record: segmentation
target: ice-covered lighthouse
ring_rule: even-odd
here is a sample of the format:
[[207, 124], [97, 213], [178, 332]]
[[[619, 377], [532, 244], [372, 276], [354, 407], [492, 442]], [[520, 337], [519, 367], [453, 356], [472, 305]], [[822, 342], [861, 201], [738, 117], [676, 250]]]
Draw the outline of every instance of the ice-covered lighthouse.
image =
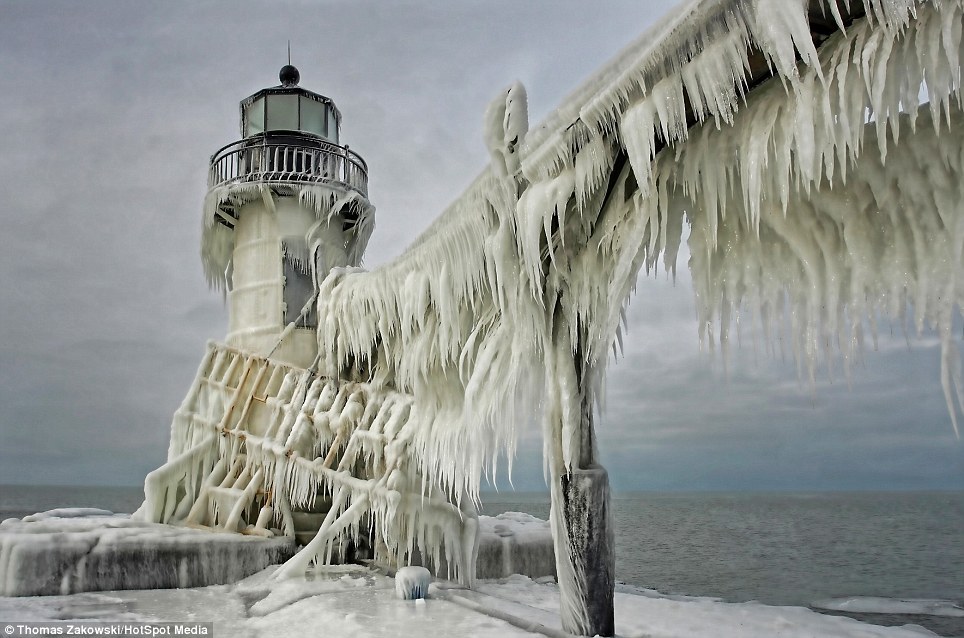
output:
[[[301, 576], [312, 562], [338, 562], [365, 550], [386, 565], [406, 566], [419, 555], [468, 583], [475, 577], [478, 519], [473, 502], [431, 472], [435, 461], [421, 455], [423, 435], [435, 439], [437, 431], [423, 426], [411, 391], [394, 383], [390, 360], [366, 358], [366, 348], [352, 349], [352, 364], [344, 367], [330, 344], [346, 334], [332, 319], [340, 313], [329, 305], [331, 286], [355, 275], [372, 230], [374, 209], [367, 198], [367, 167], [362, 158], [340, 142], [341, 115], [331, 99], [299, 87], [299, 72], [289, 64], [280, 70], [281, 85], [259, 91], [240, 102], [242, 139], [219, 149], [211, 158], [201, 244], [202, 264], [211, 285], [225, 292], [230, 317], [226, 343], [210, 342], [191, 387], [173, 417], [167, 461], [145, 478], [145, 501], [135, 516], [138, 520], [284, 540], [292, 551], [297, 542], [306, 546], [278, 572], [283, 576]], [[415, 289], [427, 271], [407, 272]], [[379, 308], [357, 314], [359, 321], [383, 314]]]
[[279, 72], [280, 85], [258, 91], [240, 102], [242, 139], [222, 147], [211, 157], [202, 242], [202, 259], [209, 282], [226, 292], [229, 311], [228, 346], [303, 368], [311, 367], [317, 352], [316, 285], [333, 267], [358, 266], [373, 226], [373, 208], [368, 199], [366, 162], [340, 140], [341, 114], [332, 99], [299, 86], [300, 72], [288, 63]]

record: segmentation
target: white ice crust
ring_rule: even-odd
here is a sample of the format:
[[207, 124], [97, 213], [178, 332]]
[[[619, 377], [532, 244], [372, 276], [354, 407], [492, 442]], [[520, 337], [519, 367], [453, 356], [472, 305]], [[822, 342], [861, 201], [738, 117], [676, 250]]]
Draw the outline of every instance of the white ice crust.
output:
[[[419, 422], [414, 440], [417, 458], [431, 459], [426, 478], [453, 492], [477, 493], [481, 471], [494, 472], [501, 451], [511, 459], [519, 425], [533, 405], [542, 407], [547, 474], [554, 489], [581, 456], [579, 391], [586, 385], [601, 390], [609, 351], [619, 348], [621, 314], [639, 271], [662, 263], [673, 273], [684, 225], [689, 225], [690, 261], [702, 342], [727, 352], [734, 323], [761, 326], [768, 353], [788, 345], [804, 376], [813, 379], [822, 360], [832, 375], [840, 360], [847, 375], [881, 314], [906, 322], [908, 330], [934, 326], [942, 341], [942, 381], [953, 424], [964, 402], [960, 352], [952, 330], [964, 299], [964, 202], [960, 83], [962, 2], [867, 1], [866, 14], [815, 50], [802, 0], [692, 2], [623, 54], [527, 136], [521, 155], [521, 176], [504, 176], [500, 165], [489, 169], [396, 261], [372, 272], [334, 272], [321, 284], [319, 349], [340, 374], [365, 361], [373, 384], [410, 393]], [[557, 507], [551, 515], [566, 611], [580, 626], [582, 575], [572, 571], [568, 531]], [[745, 85], [748, 42], [764, 52], [778, 77], [749, 93]], [[930, 102], [917, 110], [923, 84]], [[688, 127], [687, 103], [699, 123]]]

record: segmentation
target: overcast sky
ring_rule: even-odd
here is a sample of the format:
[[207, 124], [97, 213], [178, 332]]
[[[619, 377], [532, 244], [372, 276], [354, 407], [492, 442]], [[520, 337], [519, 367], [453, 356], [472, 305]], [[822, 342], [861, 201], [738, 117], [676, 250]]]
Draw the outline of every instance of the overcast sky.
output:
[[[343, 114], [342, 140], [366, 158], [378, 223], [365, 260], [370, 268], [397, 256], [469, 183], [487, 162], [481, 125], [484, 109], [497, 92], [518, 78], [528, 87], [530, 120], [534, 126], [584, 79], [669, 9], [664, 2], [441, 2], [171, 2], [6, 0], [0, 11], [0, 483], [136, 485], [166, 458], [170, 418], [192, 381], [207, 339], [223, 339], [228, 321], [220, 294], [207, 290], [198, 256], [206, 167], [211, 152], [238, 138], [238, 101], [261, 88], [276, 85], [288, 38], [305, 87], [332, 97]], [[725, 378], [720, 360], [699, 351], [693, 297], [683, 255], [675, 287], [663, 274], [642, 279], [631, 307], [626, 355], [610, 368], [607, 409], [598, 425], [602, 457], [617, 489], [964, 489], [964, 445], [952, 431], [939, 382], [939, 348], [933, 336], [905, 338], [885, 325], [878, 352], [868, 351], [851, 384], [823, 377], [814, 390], [798, 381], [793, 361], [769, 360], [745, 339]], [[537, 431], [525, 432], [513, 475], [517, 489], [541, 489], [541, 448]]]

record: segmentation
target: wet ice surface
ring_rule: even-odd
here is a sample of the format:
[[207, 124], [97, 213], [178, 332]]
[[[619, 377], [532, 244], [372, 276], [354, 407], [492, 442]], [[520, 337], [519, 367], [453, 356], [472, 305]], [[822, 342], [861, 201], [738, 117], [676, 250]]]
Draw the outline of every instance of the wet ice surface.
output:
[[308, 580], [275, 581], [270, 578], [276, 568], [270, 568], [234, 585], [178, 590], [143, 590], [26, 598], [0, 598], [0, 621], [31, 621], [55, 619], [146, 620], [215, 622], [215, 635], [244, 637], [295, 636], [316, 636], [419, 637], [432, 634], [489, 637], [530, 635], [502, 621], [469, 611], [451, 602], [436, 599], [420, 602], [398, 600], [394, 593], [394, 580], [362, 567], [353, 566], [337, 567], [315, 572]]
[[[558, 628], [559, 595], [557, 585], [520, 576], [481, 583], [476, 593], [450, 588], [444, 583], [433, 583], [426, 601], [405, 601], [394, 597], [394, 580], [364, 566], [338, 566], [317, 570], [307, 579], [273, 580], [274, 566], [236, 584], [192, 589], [108, 592], [32, 598], [0, 598], [0, 621], [31, 621], [47, 619], [145, 620], [215, 622], [215, 634], [255, 638], [275, 636], [322, 636], [419, 637], [430, 635], [493, 637], [534, 635], [524, 630], [446, 599], [449, 594], [469, 596], [479, 606]], [[842, 617], [824, 615], [801, 607], [777, 607], [751, 603], [729, 604], [716, 599], [661, 595], [653, 591], [622, 587], [616, 596], [616, 626], [618, 635], [627, 638], [710, 638], [758, 638], [815, 636], [853, 638], [907, 638], [935, 635], [919, 627], [881, 627]]]
[[895, 599], [879, 597], [848, 597], [820, 601], [812, 603], [812, 607], [825, 610], [861, 613], [900, 614], [964, 617], [964, 608], [950, 601], [927, 599]]

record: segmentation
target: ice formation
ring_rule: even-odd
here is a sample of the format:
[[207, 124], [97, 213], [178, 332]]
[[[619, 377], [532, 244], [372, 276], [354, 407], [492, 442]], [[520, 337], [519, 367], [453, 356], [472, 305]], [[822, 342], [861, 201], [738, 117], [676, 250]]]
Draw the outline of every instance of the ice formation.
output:
[[[593, 454], [582, 427], [586, 388], [600, 388], [609, 350], [618, 345], [621, 311], [640, 269], [663, 261], [671, 272], [686, 222], [702, 337], [712, 344], [717, 323], [723, 350], [741, 309], [764, 326], [772, 349], [786, 320], [795, 355], [811, 376], [822, 353], [838, 347], [849, 363], [879, 312], [903, 318], [910, 304], [915, 326], [934, 325], [942, 336], [944, 386], [952, 419], [964, 401], [959, 359], [951, 328], [962, 303], [962, 214], [960, 100], [961, 2], [867, 2], [864, 15], [846, 24], [833, 2], [827, 10], [840, 29], [815, 48], [805, 1], [759, 2], [693, 2], [630, 48], [538, 127], [529, 131], [521, 152], [521, 173], [502, 175], [502, 165], [491, 167], [400, 259], [371, 273], [339, 272], [324, 280], [319, 298], [319, 348], [339, 370], [364, 360], [370, 383], [409, 392], [419, 409], [419, 458], [433, 458], [428, 479], [450, 490], [477, 494], [480, 469], [492, 470], [500, 446], [511, 454], [519, 411], [533, 404], [530, 392], [542, 394], [547, 471], [553, 490], [553, 525], [567, 627], [585, 627], [581, 574], [572, 568], [568, 531], [559, 511], [558, 479]], [[759, 50], [778, 77], [749, 92], [747, 85], [748, 55]], [[918, 110], [922, 85], [930, 102]]]
[[476, 570], [477, 577], [483, 579], [503, 578], [516, 574], [522, 574], [532, 578], [555, 577], [555, 559], [552, 546], [551, 530], [548, 522], [522, 512], [506, 512], [494, 517], [479, 516], [479, 534], [480, 544], [477, 557]]
[[[471, 579], [474, 506], [482, 474], [495, 472], [501, 454], [512, 460], [517, 428], [533, 410], [543, 414], [546, 473], [553, 490], [552, 522], [565, 628], [576, 633], [588, 629], [584, 572], [561, 504], [560, 479], [596, 462], [590, 420], [611, 350], [619, 348], [621, 314], [639, 271], [661, 262], [672, 272], [686, 223], [703, 341], [727, 349], [733, 324], [744, 314], [762, 327], [771, 350], [785, 327], [801, 369], [811, 378], [822, 357], [830, 368], [839, 349], [846, 371], [880, 313], [936, 327], [942, 343], [942, 379], [952, 421], [964, 404], [961, 359], [951, 331], [964, 299], [964, 235], [960, 74], [962, 0], [875, 0], [821, 3], [802, 0], [695, 0], [678, 9], [567, 99], [542, 125], [528, 130], [521, 86], [498, 97], [486, 114], [486, 143], [494, 160], [469, 188], [399, 259], [377, 270], [335, 269], [317, 289], [319, 370], [295, 371], [216, 346], [174, 425], [169, 464], [150, 477], [145, 512], [152, 520], [184, 519], [233, 528], [257, 517], [252, 532], [287, 523], [290, 506], [309, 503], [320, 489], [333, 499], [332, 513], [289, 574], [330, 553], [332, 540], [367, 521], [396, 560], [415, 546], [447, 554]], [[228, 260], [220, 235], [205, 234], [203, 253], [216, 286]], [[271, 494], [274, 506], [258, 515], [250, 508], [266, 500], [258, 494]], [[814, 16], [822, 16], [830, 30], [811, 31]]]
[[431, 579], [430, 573], [426, 568], [418, 566], [407, 566], [398, 570], [395, 575], [395, 586], [396, 596], [404, 600], [410, 600], [423, 599], [427, 596]]

